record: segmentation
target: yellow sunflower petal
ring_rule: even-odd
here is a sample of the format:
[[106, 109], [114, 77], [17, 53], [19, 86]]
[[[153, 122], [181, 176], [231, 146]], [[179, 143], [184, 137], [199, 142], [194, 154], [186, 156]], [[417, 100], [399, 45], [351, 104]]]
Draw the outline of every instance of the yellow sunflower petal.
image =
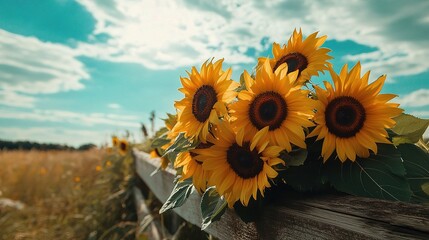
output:
[[[299, 76], [296, 77], [296, 83], [300, 84], [308, 81], [311, 77], [316, 75], [320, 72], [327, 70], [328, 60], [333, 58], [327, 54], [330, 50], [326, 48], [321, 48], [321, 45], [326, 41], [326, 36], [317, 37], [317, 32], [310, 34], [304, 41], [302, 35], [302, 31], [294, 31], [287, 44], [282, 47], [277, 43], [273, 43], [273, 54], [274, 58], [270, 60], [270, 64], [274, 71], [285, 63], [290, 64], [288, 72], [300, 71]], [[257, 69], [262, 67], [266, 58], [259, 58]]]
[[240, 129], [237, 133], [236, 137], [236, 141], [239, 146], [243, 146], [244, 130], [244, 128]]
[[394, 103], [387, 102], [396, 96], [392, 94], [379, 94], [387, 76], [382, 76], [372, 83], [368, 85], [369, 72], [365, 73], [361, 78], [361, 67], [359, 62], [349, 72], [347, 65], [343, 66], [339, 75], [334, 72], [331, 66], [329, 68], [335, 89], [329, 83], [325, 83], [326, 90], [315, 87], [319, 100], [317, 112], [313, 118], [317, 125], [313, 131], [309, 136], [318, 136], [317, 140], [323, 140], [322, 151], [322, 155], [325, 162], [335, 149], [340, 162], [348, 160], [355, 161], [356, 157], [369, 157], [369, 149], [377, 154], [377, 143], [382, 143], [389, 144], [388, 135], [386, 129], [394, 126], [395, 122], [392, 118], [403, 111]]
[[[256, 133], [256, 139], [252, 132], [247, 132], [243, 129], [236, 132], [232, 129], [228, 122], [223, 122], [217, 126], [219, 130], [218, 134], [219, 138], [213, 138], [211, 142], [213, 145], [208, 148], [192, 150], [192, 153], [199, 154], [194, 157], [194, 160], [203, 159], [202, 164], [202, 170], [206, 171], [208, 174], [197, 173], [192, 177], [203, 178], [202, 176], [207, 176], [207, 184], [215, 186], [219, 193], [225, 197], [228, 202], [228, 206], [232, 206], [235, 201], [239, 200], [242, 204], [247, 205], [252, 196], [255, 200], [258, 196], [257, 192], [260, 191], [262, 195], [265, 188], [270, 187], [269, 179], [275, 178], [279, 173], [271, 166], [285, 162], [277, 157], [282, 148], [275, 146], [271, 146], [264, 135], [268, 133], [268, 127]], [[187, 170], [199, 171], [199, 165], [195, 163], [195, 168], [188, 168]], [[205, 183], [204, 179], [194, 184], [197, 185]], [[252, 166], [250, 169], [249, 164]], [[250, 145], [255, 144], [255, 146]]]
[[253, 150], [261, 139], [266, 136], [267, 132], [268, 134], [269, 127], [267, 127], [269, 126], [265, 127], [256, 133], [251, 142], [250, 149]]
[[189, 78], [180, 78], [183, 88], [180, 90], [186, 95], [183, 99], [174, 103], [178, 111], [177, 121], [172, 131], [177, 133], [181, 132], [185, 132], [185, 136], [192, 139], [203, 138], [198, 140], [205, 142], [210, 128], [210, 124], [217, 124], [218, 120], [217, 112], [221, 116], [225, 116], [229, 113], [226, 107], [227, 101], [233, 100], [237, 94], [234, 90], [234, 86], [238, 86], [238, 83], [233, 82], [230, 78], [232, 73], [232, 69], [228, 69], [222, 72], [222, 67], [223, 59], [214, 62], [207, 60], [202, 66], [199, 72], [194, 66], [188, 74]]

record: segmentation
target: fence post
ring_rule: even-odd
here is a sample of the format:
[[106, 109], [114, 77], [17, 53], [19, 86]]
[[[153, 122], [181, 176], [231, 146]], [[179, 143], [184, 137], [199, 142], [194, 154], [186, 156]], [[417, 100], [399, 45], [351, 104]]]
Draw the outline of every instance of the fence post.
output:
[[[390, 239], [429, 239], [429, 206], [388, 201], [358, 197], [342, 194], [328, 194], [313, 196], [304, 195], [293, 191], [286, 192], [270, 206], [266, 206], [256, 222], [246, 224], [239, 219], [233, 211], [228, 209], [219, 221], [212, 224], [205, 231], [220, 239]], [[151, 159], [148, 154], [134, 149], [133, 153], [135, 158], [137, 174], [146, 184], [161, 202], [165, 202], [174, 186], [175, 171], [171, 169], [159, 172], [153, 176], [149, 176], [160, 164], [160, 159]], [[187, 221], [201, 227], [200, 197], [198, 193], [194, 192], [183, 206], [173, 210]]]

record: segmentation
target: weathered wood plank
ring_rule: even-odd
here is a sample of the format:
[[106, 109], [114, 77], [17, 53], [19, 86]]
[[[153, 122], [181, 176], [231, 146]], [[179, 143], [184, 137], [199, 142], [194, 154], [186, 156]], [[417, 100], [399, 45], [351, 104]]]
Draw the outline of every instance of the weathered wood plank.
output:
[[[387, 238], [400, 239], [429, 239], [429, 206], [387, 201], [343, 195], [335, 195], [331, 194], [312, 196], [307, 196], [291, 191], [283, 193], [281, 197], [270, 206], [265, 207], [257, 222], [246, 224], [237, 217], [233, 211], [229, 210], [223, 215], [221, 221], [213, 223], [206, 231], [219, 239], [330, 239], [334, 238], [347, 239], [383, 239]], [[137, 172], [145, 183], [149, 186], [159, 200], [165, 202], [173, 188], [174, 170], [160, 172], [151, 177], [150, 175], [160, 164], [159, 159], [150, 159], [148, 154], [134, 150]], [[200, 199], [199, 193], [193, 193], [183, 207], [174, 210], [183, 218], [196, 225], [201, 226], [201, 215], [199, 207]]]
[[140, 230], [146, 230], [144, 229], [139, 229], [142, 228], [141, 224], [143, 219], [147, 218], [149, 216], [150, 220], [149, 227], [148, 225], [146, 229], [147, 231], [147, 235], [148, 239], [164, 239], [164, 238], [166, 234], [170, 237], [167, 232], [160, 223], [158, 218], [157, 220], [155, 216], [153, 216], [146, 204], [145, 201], [146, 200], [139, 188], [134, 187], [133, 191], [134, 199], [135, 204], [139, 223], [138, 234], [141, 234]]

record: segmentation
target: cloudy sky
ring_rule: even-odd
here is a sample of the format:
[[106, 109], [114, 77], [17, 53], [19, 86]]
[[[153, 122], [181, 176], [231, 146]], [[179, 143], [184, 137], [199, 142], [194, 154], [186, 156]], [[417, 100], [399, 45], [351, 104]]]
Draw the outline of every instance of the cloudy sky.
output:
[[[179, 79], [191, 66], [200, 64], [210, 58], [224, 58], [227, 65], [233, 68], [233, 76], [236, 80], [244, 69], [251, 70], [259, 56], [270, 56], [272, 42], [285, 43], [295, 28], [301, 28], [305, 36], [317, 31], [329, 37], [324, 46], [330, 48], [335, 59], [331, 61], [337, 70], [345, 63], [353, 64], [360, 60], [365, 70], [371, 70], [373, 81], [381, 74], [387, 74], [388, 80], [383, 91], [400, 95], [397, 100], [408, 113], [429, 119], [429, 0], [334, 1], [330, 0], [244, 1], [162, 0], [45, 0], [41, 1], [23, 0], [1, 0], [0, 5], [0, 139], [66, 143], [74, 146], [88, 142], [101, 143], [108, 140], [111, 134], [121, 135], [127, 129], [134, 133], [135, 139], [141, 139], [138, 130], [141, 122], [149, 124], [150, 111], [155, 110], [158, 119], [164, 117], [166, 112], [174, 112], [173, 102], [183, 97], [177, 90], [180, 83]], [[325, 80], [329, 76], [322, 76], [315, 81]]]

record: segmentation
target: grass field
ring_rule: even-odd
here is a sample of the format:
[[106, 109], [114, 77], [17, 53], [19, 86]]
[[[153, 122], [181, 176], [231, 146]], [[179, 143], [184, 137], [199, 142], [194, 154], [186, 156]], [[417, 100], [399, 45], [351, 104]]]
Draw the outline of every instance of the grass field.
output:
[[85, 152], [69, 151], [6, 151], [0, 152], [0, 239], [135, 239], [135, 213], [131, 199], [130, 190], [132, 179], [132, 159], [129, 154], [125, 156], [121, 156], [114, 152], [94, 149]]

